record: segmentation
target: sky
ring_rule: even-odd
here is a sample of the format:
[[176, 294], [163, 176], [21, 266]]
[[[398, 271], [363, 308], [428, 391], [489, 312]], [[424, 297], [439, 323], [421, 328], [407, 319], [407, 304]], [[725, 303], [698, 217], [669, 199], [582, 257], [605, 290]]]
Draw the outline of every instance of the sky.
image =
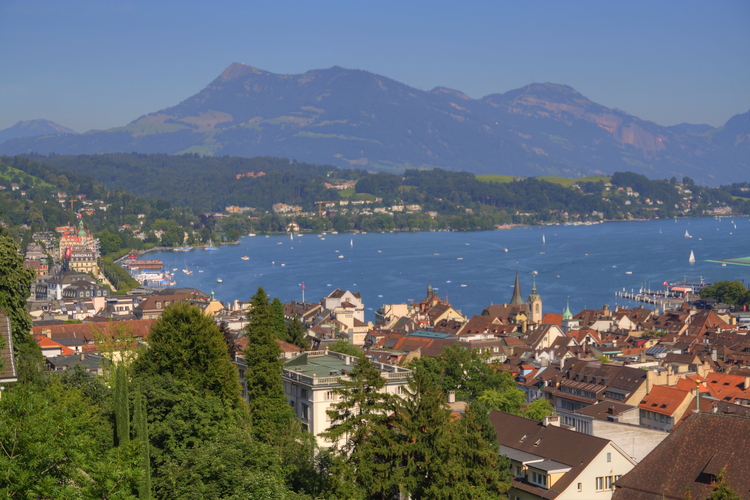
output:
[[536, 81], [570, 85], [593, 101], [666, 126], [686, 122], [721, 126], [734, 115], [750, 110], [750, 4], [747, 0], [705, 1], [628, 0], [614, 1], [487, 1], [477, 2], [362, 0], [334, 1], [321, 0], [233, 1], [0, 0], [0, 130], [22, 120], [45, 118], [80, 132], [122, 126], [145, 114], [169, 107], [198, 92], [236, 60], [274, 73], [295, 74], [336, 65], [373, 72], [426, 91], [440, 85], [459, 90], [474, 98], [511, 90]]

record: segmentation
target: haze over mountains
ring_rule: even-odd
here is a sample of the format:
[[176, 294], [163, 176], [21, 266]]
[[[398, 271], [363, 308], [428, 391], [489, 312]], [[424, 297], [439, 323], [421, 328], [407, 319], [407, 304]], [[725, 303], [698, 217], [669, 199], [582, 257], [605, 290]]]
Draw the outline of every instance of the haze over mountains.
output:
[[654, 178], [687, 176], [710, 185], [750, 180], [750, 112], [734, 116], [722, 127], [685, 124], [667, 127], [594, 103], [569, 86], [548, 83], [532, 84], [509, 92], [472, 99], [459, 91], [438, 87], [426, 92], [370, 72], [334, 67], [293, 75], [274, 74], [236, 62], [197, 94], [172, 107], [139, 118], [126, 126], [81, 134], [60, 131], [55, 135], [1, 139], [10, 129], [0, 132], [0, 154], [17, 154], [29, 152], [68, 154], [120, 152], [284, 157], [301, 161], [370, 169], [396, 171], [412, 167], [438, 167], [484, 174], [507, 174], [523, 176], [558, 175], [570, 177], [630, 170]]

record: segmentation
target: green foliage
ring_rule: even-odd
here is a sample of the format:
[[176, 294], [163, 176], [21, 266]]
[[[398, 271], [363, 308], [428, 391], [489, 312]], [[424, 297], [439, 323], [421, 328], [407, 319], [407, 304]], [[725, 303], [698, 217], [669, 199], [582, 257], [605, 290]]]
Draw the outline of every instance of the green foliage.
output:
[[457, 400], [476, 401], [487, 391], [493, 390], [502, 393], [516, 389], [516, 384], [509, 372], [505, 372], [490, 363], [490, 354], [468, 349], [455, 345], [446, 348], [441, 355], [435, 358], [422, 357], [414, 360], [410, 367], [416, 371], [424, 370], [445, 392], [455, 391]]
[[736, 490], [733, 489], [725, 479], [726, 474], [726, 470], [722, 468], [715, 483], [713, 484], [714, 488], [708, 500], [741, 500], [741, 497]]
[[54, 377], [44, 388], [28, 383], [20, 383], [5, 391], [0, 401], [0, 443], [3, 451], [0, 456], [0, 495], [10, 498], [91, 499], [101, 498], [134, 499], [133, 488], [138, 474], [133, 448], [111, 449], [111, 428], [107, 419], [87, 400], [82, 391], [74, 387], [66, 387]]
[[341, 399], [327, 413], [331, 418], [331, 427], [321, 435], [334, 443], [332, 448], [335, 458], [331, 472], [334, 479], [336, 493], [342, 498], [360, 498], [389, 499], [398, 493], [398, 471], [394, 471], [394, 436], [391, 427], [395, 405], [394, 396], [383, 391], [386, 381], [372, 362], [362, 356], [355, 363], [348, 380], [341, 380], [341, 387], [333, 390]]
[[276, 338], [287, 341], [287, 325], [284, 316], [283, 303], [275, 296], [270, 305], [274, 331], [275, 331]]
[[114, 402], [115, 418], [115, 444], [119, 446], [127, 446], [130, 441], [130, 417], [129, 384], [128, 377], [124, 366], [118, 365], [115, 370]]
[[524, 417], [535, 420], [542, 421], [545, 417], [554, 413], [554, 408], [546, 398], [539, 398], [529, 404], [523, 414]]
[[137, 488], [140, 499], [150, 500], [152, 497], [150, 451], [150, 447], [148, 431], [148, 421], [146, 412], [144, 399], [140, 391], [135, 392], [134, 404], [133, 421], [134, 437], [137, 443], [140, 458], [141, 476], [138, 481]]
[[492, 410], [497, 410], [513, 414], [520, 414], [520, 409], [525, 401], [525, 393], [516, 387], [511, 388], [499, 389], [488, 389], [484, 391], [478, 399], [488, 408]]
[[306, 350], [310, 348], [310, 343], [306, 337], [306, 327], [300, 322], [298, 318], [295, 317], [287, 323], [287, 341], [296, 346]]
[[281, 350], [276, 340], [279, 335], [272, 308], [265, 290], [260, 286], [251, 299], [251, 306], [248, 315], [248, 324], [245, 329], [248, 345], [244, 352], [246, 363], [245, 377], [255, 437], [266, 443], [272, 443], [280, 448], [291, 439], [298, 428], [293, 412], [286, 402], [281, 377], [283, 363], [280, 358]]
[[702, 289], [700, 293], [701, 298], [713, 298], [723, 303], [738, 306], [748, 303], [750, 300], [750, 293], [742, 282], [736, 280], [734, 281], [719, 281]]
[[[18, 247], [12, 238], [4, 234], [0, 234], [0, 290], [0, 310], [4, 311], [10, 319], [12, 335], [18, 370], [19, 380], [25, 380], [38, 377], [38, 367], [42, 360], [41, 351], [30, 335], [32, 324], [26, 305], [26, 300], [30, 294], [31, 286], [35, 279], [34, 270], [23, 268], [23, 258], [18, 252]], [[4, 340], [0, 339], [0, 347], [4, 346]]]
[[363, 356], [363, 351], [358, 347], [354, 345], [343, 339], [339, 339], [332, 343], [328, 344], [328, 350], [331, 352], [346, 354], [357, 357]]
[[116, 264], [108, 257], [105, 257], [99, 260], [100, 268], [102, 272], [117, 290], [120, 293], [124, 293], [141, 285], [124, 269], [124, 268]]
[[134, 372], [142, 377], [168, 374], [179, 380], [183, 380], [204, 393], [217, 395], [232, 405], [237, 406], [241, 403], [239, 382], [236, 368], [229, 358], [227, 347], [222, 334], [211, 318], [205, 315], [198, 307], [186, 303], [172, 304], [164, 310], [161, 317], [153, 326], [149, 335], [149, 348], [134, 362]]

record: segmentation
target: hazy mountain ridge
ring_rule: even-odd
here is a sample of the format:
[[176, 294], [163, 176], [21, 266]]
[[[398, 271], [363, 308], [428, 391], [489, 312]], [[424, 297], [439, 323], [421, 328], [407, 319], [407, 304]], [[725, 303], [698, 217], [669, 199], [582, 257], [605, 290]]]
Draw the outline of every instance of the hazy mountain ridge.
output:
[[12, 126], [0, 131], [0, 144], [11, 139], [48, 135], [69, 134], [78, 134], [74, 130], [45, 119], [36, 119], [34, 120], [20, 121]]
[[537, 83], [503, 93], [472, 99], [459, 91], [439, 86], [427, 92], [367, 71], [331, 67], [294, 75], [279, 75], [235, 62], [200, 92], [175, 105], [139, 118], [124, 127], [72, 136], [13, 139], [0, 146], [0, 154], [29, 152], [71, 154], [111, 152], [176, 153], [192, 152], [213, 155], [289, 157], [301, 161], [364, 168], [397, 170], [412, 166], [432, 166], [483, 173], [577, 176], [631, 170], [654, 178], [686, 175], [708, 184], [748, 180], [747, 163], [750, 150], [750, 112], [733, 117], [721, 128], [687, 124], [665, 127], [593, 102], [568, 85]]

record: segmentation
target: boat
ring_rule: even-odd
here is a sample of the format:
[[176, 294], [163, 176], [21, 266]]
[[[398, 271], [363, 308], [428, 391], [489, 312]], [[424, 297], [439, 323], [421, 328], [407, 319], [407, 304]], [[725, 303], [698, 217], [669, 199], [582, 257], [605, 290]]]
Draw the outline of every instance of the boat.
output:
[[254, 233], [249, 233], [248, 236], [253, 237], [257, 235]]
[[545, 244], [546, 244], [546, 239], [544, 233], [542, 236], [542, 243]]
[[509, 251], [507, 247], [504, 247], [503, 251], [506, 253]]
[[207, 245], [204, 249], [204, 250], [209, 251], [214, 251], [218, 250], [213, 246], [213, 243], [211, 239], [209, 239], [207, 243]]
[[249, 256], [243, 256], [242, 255], [241, 260], [246, 261], [250, 260]]
[[350, 239], [350, 247], [353, 247], [353, 239]]
[[344, 258], [344, 256], [343, 255], [339, 255], [338, 258]]
[[694, 252], [691, 250], [689, 258], [689, 263], [691, 263], [691, 264], [696, 262], [695, 255], [694, 257]]
[[293, 242], [294, 238], [293, 233], [290, 232], [290, 240], [292, 240]]
[[662, 234], [662, 230], [660, 227], [659, 233]]
[[692, 238], [692, 236], [688, 234], [690, 233], [686, 230], [684, 237], [688, 238]]
[[217, 283], [223, 283], [223, 280], [221, 278], [217, 278]]
[[626, 274], [627, 275], [631, 275], [634, 273], [631, 271], [626, 271], [625, 275]]

